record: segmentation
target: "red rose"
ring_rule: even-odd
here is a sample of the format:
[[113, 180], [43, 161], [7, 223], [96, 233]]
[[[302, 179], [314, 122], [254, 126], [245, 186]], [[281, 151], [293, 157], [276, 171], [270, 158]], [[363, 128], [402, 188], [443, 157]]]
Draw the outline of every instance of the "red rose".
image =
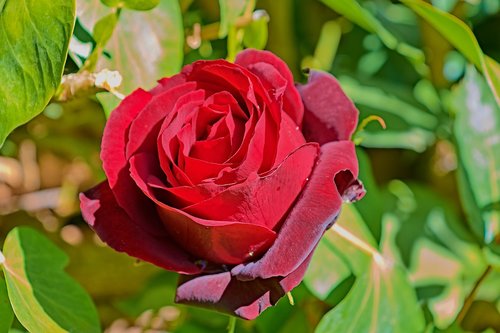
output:
[[358, 200], [365, 192], [357, 179], [358, 167], [353, 143], [349, 140], [357, 124], [358, 112], [330, 74], [312, 71], [307, 84], [295, 87], [292, 75], [285, 63], [268, 51], [245, 50], [239, 54], [234, 64], [223, 60], [196, 62], [183, 68], [180, 74], [160, 80], [158, 85], [149, 92], [139, 89], [126, 98], [112, 114], [103, 135], [101, 159], [108, 179], [81, 196], [81, 207], [84, 218], [100, 237], [112, 248], [182, 275], [177, 291], [177, 302], [203, 306], [235, 314], [251, 320], [301, 282], [313, 251], [322, 235], [332, 224], [339, 213], [342, 200]]

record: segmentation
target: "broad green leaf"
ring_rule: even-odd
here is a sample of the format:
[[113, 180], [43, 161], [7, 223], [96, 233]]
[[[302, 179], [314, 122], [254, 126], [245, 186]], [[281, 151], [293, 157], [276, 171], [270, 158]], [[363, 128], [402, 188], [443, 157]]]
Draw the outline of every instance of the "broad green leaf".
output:
[[[323, 236], [313, 257], [305, 276], [304, 281], [309, 290], [317, 297], [324, 300], [330, 295], [330, 293], [352, 274], [357, 275], [361, 275], [369, 264], [370, 258], [364, 253], [340, 236], [335, 231], [330, 230]], [[345, 229], [370, 246], [376, 246], [376, 243], [367, 227], [356, 209], [353, 205], [343, 205], [341, 213], [335, 224]]]
[[49, 332], [53, 333], [66, 332], [100, 332], [100, 325], [96, 310], [89, 296], [82, 287], [63, 271], [68, 262], [68, 256], [35, 230], [25, 227], [17, 227], [8, 234], [5, 241], [3, 251], [6, 260], [3, 265], [9, 297], [14, 311], [21, 324], [31, 332]]
[[0, 27], [0, 87], [0, 147], [7, 135], [16, 127], [28, 121], [41, 112], [53, 95], [61, 79], [75, 20], [75, 7], [74, 0], [8, 0], [1, 3]]
[[[487, 244], [492, 243], [500, 233], [500, 210], [498, 206], [500, 201], [500, 107], [496, 102], [484, 79], [473, 67], [469, 67], [465, 77], [453, 95], [456, 119], [454, 128], [458, 151], [459, 161], [464, 173], [464, 179], [471, 192], [473, 201], [481, 214], [481, 220], [469, 219], [474, 223], [481, 223], [481, 225], [472, 225], [474, 230], [480, 231], [480, 235]], [[463, 196], [462, 200], [468, 201], [471, 199]]]
[[[397, 229], [388, 243], [384, 238], [381, 246], [385, 249], [389, 248], [386, 243], [397, 246], [388, 250], [394, 254], [389, 256], [384, 250], [385, 257], [400, 256], [401, 260], [408, 268], [411, 281], [418, 291], [419, 300], [426, 303], [428, 309], [433, 316], [434, 325], [441, 329], [447, 328], [455, 319], [462, 306], [465, 297], [486, 267], [486, 262], [480, 247], [472, 241], [466, 230], [462, 227], [459, 216], [455, 209], [454, 205], [435, 193], [430, 188], [404, 183], [398, 180], [394, 180], [389, 183], [388, 189], [392, 195], [385, 197], [389, 204], [386, 211], [391, 211], [397, 217], [393, 218], [396, 226], [389, 229]], [[384, 224], [384, 230], [388, 229]]]
[[424, 55], [422, 51], [404, 43], [399, 42], [395, 36], [383, 26], [381, 22], [374, 17], [369, 11], [365, 9], [355, 0], [320, 0], [324, 3], [338, 13], [344, 16], [349, 20], [355, 23], [369, 32], [377, 34], [383, 43], [389, 48], [394, 50], [407, 57], [415, 66], [418, 71], [423, 70], [424, 62]]
[[[11, 307], [8, 296], [5, 281], [1, 276], [0, 279], [0, 333], [8, 333], [14, 318], [14, 314]], [[2, 255], [0, 252], [0, 258]], [[1, 268], [1, 262], [0, 265]]]
[[223, 38], [227, 36], [229, 32], [231, 26], [233, 26], [236, 20], [243, 12], [249, 0], [219, 0], [220, 13], [220, 17], [219, 38]]
[[[119, 92], [127, 94], [139, 87], [148, 89], [153, 87], [158, 79], [175, 74], [180, 70], [183, 60], [184, 33], [180, 8], [177, 1], [162, 1], [153, 10], [145, 12], [122, 10], [114, 32], [104, 48], [105, 53], [109, 54], [109, 57], [101, 56], [97, 62], [96, 71], [104, 69], [117, 70], [123, 76], [123, 82]], [[80, 0], [78, 4], [78, 17], [82, 24], [90, 32], [99, 18], [110, 13], [110, 9], [100, 4], [98, 0]]]
[[101, 2], [110, 7], [125, 8], [142, 11], [149, 10], [150, 10], [156, 7], [160, 2], [160, 0], [101, 0]]
[[471, 29], [462, 21], [453, 15], [438, 9], [427, 3], [421, 0], [400, 0], [427, 21], [439, 32], [459, 51], [484, 74], [498, 105], [500, 105], [500, 92], [499, 65], [492, 59], [484, 55]]
[[414, 292], [403, 269], [396, 264], [386, 260], [382, 261], [373, 260], [364, 274], [358, 277], [353, 287], [347, 296], [340, 304], [325, 315], [320, 322], [315, 333], [358, 333], [393, 332], [419, 333], [423, 331], [425, 322]]

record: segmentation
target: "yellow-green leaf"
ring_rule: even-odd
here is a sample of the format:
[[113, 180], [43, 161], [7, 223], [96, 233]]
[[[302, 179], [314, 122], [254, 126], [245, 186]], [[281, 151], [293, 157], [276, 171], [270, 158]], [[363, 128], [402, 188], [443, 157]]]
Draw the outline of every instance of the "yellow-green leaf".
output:
[[90, 297], [80, 285], [63, 271], [68, 262], [66, 254], [35, 230], [25, 227], [17, 227], [8, 234], [5, 241], [3, 251], [5, 258], [3, 265], [7, 286], [9, 298], [16, 316], [24, 327], [33, 333], [87, 332], [86, 333], [101, 332], [97, 312]]
[[74, 0], [9, 0], [1, 1], [0, 30], [0, 91], [0, 147], [7, 135], [16, 127], [28, 121], [41, 112], [55, 92], [61, 79], [75, 20], [75, 5]]

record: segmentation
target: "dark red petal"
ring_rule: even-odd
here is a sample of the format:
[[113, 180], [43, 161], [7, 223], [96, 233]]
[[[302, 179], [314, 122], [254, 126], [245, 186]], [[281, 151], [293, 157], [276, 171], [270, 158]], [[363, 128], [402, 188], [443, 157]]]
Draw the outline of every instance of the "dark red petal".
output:
[[121, 103], [112, 113], [105, 128], [102, 141], [101, 152], [101, 159], [103, 162], [103, 168], [108, 178], [109, 185], [114, 194], [117, 204], [124, 209], [134, 223], [137, 221], [148, 221], [140, 227], [152, 234], [161, 235], [164, 231], [163, 225], [154, 219], [154, 211], [151, 210], [151, 203], [136, 186], [129, 174], [129, 167], [126, 155], [126, 145], [128, 141], [128, 132], [131, 124], [138, 115], [150, 101], [152, 97], [148, 92], [138, 89], [124, 99]]
[[305, 110], [303, 126], [303, 132], [305, 137], [308, 142], [316, 142], [323, 144], [332, 141], [349, 140], [355, 130], [358, 120], [358, 111], [350, 99], [346, 96], [337, 80], [331, 75], [327, 73], [318, 71], [312, 71], [309, 75], [308, 83], [297, 87], [304, 103]]
[[314, 166], [319, 150], [317, 144], [307, 144], [294, 151], [271, 173], [253, 179], [249, 178], [244, 182], [230, 187], [209, 199], [183, 209], [188, 214], [210, 220], [241, 221], [255, 225], [262, 225], [272, 229], [280, 222], [290, 208], [301, 191]]
[[278, 138], [277, 151], [275, 162], [275, 166], [282, 162], [285, 157], [297, 148], [301, 146], [305, 143], [305, 139], [298, 125], [294, 123], [292, 119], [286, 114], [283, 114], [282, 116]]
[[279, 88], [279, 81], [273, 79], [272, 71], [269, 71], [267, 66], [261, 64], [267, 64], [271, 65], [288, 81], [288, 85], [284, 93], [284, 110], [300, 128], [301, 127], [304, 111], [303, 105], [300, 96], [295, 87], [293, 76], [286, 63], [269, 51], [262, 51], [251, 49], [246, 49], [238, 54], [236, 58], [235, 63], [247, 68], [262, 80], [271, 84], [277, 88]]
[[303, 277], [310, 260], [308, 257], [296, 270], [286, 277], [276, 277], [268, 279], [257, 279], [249, 281], [241, 281], [232, 276], [230, 272], [225, 272], [216, 274], [196, 276], [181, 276], [176, 294], [176, 302], [186, 304], [200, 306], [235, 315], [248, 320], [254, 319], [268, 307], [275, 304], [283, 296], [292, 289], [299, 284]]
[[165, 91], [165, 90], [153, 97], [150, 102], [131, 124], [128, 137], [129, 139], [126, 146], [126, 157], [129, 158], [138, 151], [156, 151], [157, 147], [156, 140], [163, 120], [170, 112], [179, 98], [195, 89], [196, 84], [192, 82], [184, 83]]
[[148, 186], [150, 175], [149, 161], [155, 158], [139, 154], [132, 157], [130, 161], [131, 166], [130, 171], [132, 177], [147, 196], [155, 202], [159, 214], [163, 222], [173, 239], [192, 254], [215, 263], [226, 264], [237, 264], [245, 261], [252, 257], [262, 254], [273, 242], [276, 236], [275, 232], [263, 226], [249, 224], [242, 222], [208, 220], [195, 217], [158, 200], [152, 188]]
[[124, 169], [128, 172], [128, 163], [125, 154], [125, 149], [128, 138], [128, 130], [132, 122], [150, 101], [153, 96], [142, 89], [138, 89], [124, 99], [116, 109], [111, 114], [104, 131], [101, 150], [101, 159], [103, 162], [103, 168], [107, 176], [111, 189], [115, 186], [118, 181], [119, 175]]
[[[330, 227], [339, 213], [342, 201], [342, 196], [346, 192], [351, 192], [350, 186], [339, 189], [335, 179], [336, 175], [342, 174], [342, 184], [349, 184], [358, 190], [356, 197], [361, 197], [363, 190], [359, 183], [352, 181], [358, 176], [358, 166], [353, 143], [349, 141], [338, 141], [325, 144], [321, 148], [319, 159], [308, 183], [284, 223], [273, 245], [260, 260], [255, 262], [236, 266], [232, 271], [240, 280], [251, 280], [257, 278], [268, 278], [276, 276], [286, 276], [296, 269], [311, 253], [319, 241], [326, 229]], [[345, 169], [347, 173], [341, 174]], [[344, 193], [339, 193], [341, 189]]]
[[143, 223], [134, 223], [117, 203], [107, 181], [105, 181], [88, 191], [80, 194], [81, 209], [83, 217], [100, 238], [111, 247], [120, 252], [124, 252], [129, 255], [154, 264], [165, 269], [187, 274], [195, 274], [200, 272], [201, 268], [195, 265], [190, 259], [188, 254], [179, 248], [170, 238], [165, 231], [162, 236], [153, 236], [140, 227]]

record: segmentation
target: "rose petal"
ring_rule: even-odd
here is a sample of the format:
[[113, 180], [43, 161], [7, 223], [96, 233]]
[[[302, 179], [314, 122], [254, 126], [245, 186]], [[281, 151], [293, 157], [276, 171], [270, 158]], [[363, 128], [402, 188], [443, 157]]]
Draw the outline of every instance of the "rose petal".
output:
[[146, 152], [156, 151], [156, 141], [163, 119], [170, 113], [178, 99], [182, 96], [195, 90], [196, 84], [193, 82], [188, 82], [163, 91], [152, 98], [150, 103], [145, 107], [143, 111], [139, 113], [133, 121], [130, 127], [126, 149], [126, 157], [128, 158], [138, 151], [148, 151]]
[[193, 263], [189, 255], [178, 247], [170, 238], [165, 231], [162, 236], [153, 236], [139, 226], [143, 223], [134, 223], [117, 203], [107, 181], [105, 181], [88, 191], [80, 194], [81, 210], [84, 218], [101, 239], [111, 247], [120, 252], [124, 252], [129, 255], [154, 264], [163, 268], [169, 270], [191, 274], [199, 273], [202, 269]]
[[255, 225], [263, 225], [272, 230], [279, 223], [290, 208], [301, 191], [314, 166], [319, 150], [317, 144], [307, 144], [292, 152], [273, 172], [254, 179], [248, 179], [242, 183], [234, 185], [207, 200], [185, 208], [182, 210], [191, 215], [210, 220], [241, 221]]
[[308, 142], [316, 142], [323, 144], [332, 141], [349, 140], [355, 129], [357, 124], [359, 112], [350, 99], [346, 96], [337, 80], [331, 75], [327, 73], [318, 71], [312, 71], [309, 75], [308, 83], [297, 87], [304, 103], [305, 110], [303, 126], [303, 132], [305, 137]]
[[265, 227], [241, 222], [208, 220], [195, 217], [158, 200], [153, 191], [148, 185], [148, 179], [152, 173], [150, 167], [155, 157], [144, 154], [133, 155], [130, 161], [130, 174], [137, 184], [150, 199], [155, 202], [159, 214], [167, 230], [177, 242], [192, 254], [215, 263], [224, 264], [237, 264], [259, 255], [269, 248], [276, 236], [275, 232]]
[[152, 97], [148, 92], [138, 89], [124, 99], [116, 109], [112, 113], [104, 130], [101, 148], [101, 159], [103, 162], [103, 168], [107, 176], [109, 184], [118, 204], [124, 209], [134, 223], [139, 223], [135, 221], [146, 221], [141, 227], [146, 229], [151, 234], [161, 235], [164, 231], [163, 227], [153, 215], [150, 202], [137, 187], [129, 175], [129, 167], [125, 152], [128, 139], [127, 133], [128, 133], [131, 123], [150, 101]]
[[303, 277], [310, 260], [309, 257], [299, 268], [286, 277], [276, 277], [268, 279], [257, 279], [249, 281], [242, 281], [232, 277], [230, 272], [225, 272], [216, 274], [196, 276], [181, 276], [176, 293], [176, 302], [186, 304], [200, 306], [235, 315], [248, 320], [254, 319], [268, 307], [275, 304], [284, 295], [299, 284]]
[[252, 49], [248, 49], [239, 53], [236, 58], [235, 63], [247, 68], [262, 80], [274, 86], [279, 89], [280, 85], [279, 80], [276, 79], [272, 71], [269, 71], [269, 67], [262, 64], [267, 64], [271, 65], [288, 81], [288, 85], [284, 92], [284, 105], [283, 110], [290, 116], [297, 126], [301, 127], [304, 111], [303, 105], [299, 94], [294, 86], [294, 80], [291, 72], [285, 62], [269, 51], [261, 51]]
[[[353, 143], [349, 141], [338, 141], [322, 145], [318, 161], [308, 183], [288, 216], [279, 232], [276, 240], [273, 245], [259, 261], [239, 265], [233, 268], [232, 273], [242, 280], [251, 280], [257, 278], [269, 278], [275, 276], [285, 276], [297, 269], [311, 253], [325, 231], [333, 223], [340, 211], [343, 193], [339, 193], [338, 185], [334, 182], [335, 176], [345, 169], [348, 173], [342, 173], [342, 184], [351, 184], [355, 182], [346, 180], [345, 176], [350, 175], [351, 179], [357, 178], [358, 172], [358, 165]], [[361, 197], [363, 193], [359, 193], [356, 197]], [[363, 191], [361, 186], [357, 191]], [[348, 188], [342, 188], [345, 192]]]

